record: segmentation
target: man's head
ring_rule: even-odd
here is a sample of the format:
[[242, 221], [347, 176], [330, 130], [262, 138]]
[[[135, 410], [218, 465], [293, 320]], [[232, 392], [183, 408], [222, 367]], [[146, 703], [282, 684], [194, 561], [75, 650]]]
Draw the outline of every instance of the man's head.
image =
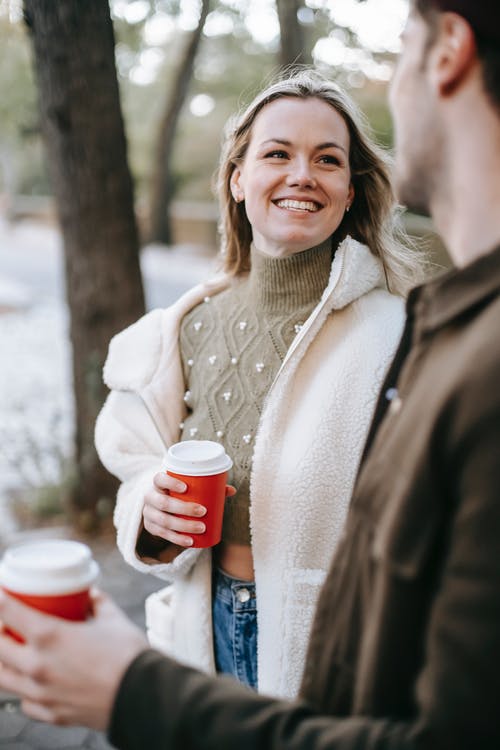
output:
[[468, 128], [464, 118], [470, 115], [471, 111], [464, 111], [461, 120], [449, 116], [452, 111], [448, 104], [456, 102], [473, 80], [476, 86], [478, 100], [482, 99], [500, 118], [500, 4], [495, 0], [411, 0], [410, 15], [403, 36], [403, 49], [391, 88], [391, 104], [395, 125], [397, 151], [396, 180], [399, 199], [414, 210], [428, 214], [437, 191], [443, 188], [447, 174], [450, 128]]
[[412, 0], [416, 9], [432, 28], [435, 26], [439, 13], [448, 12], [455, 13], [465, 19], [474, 31], [477, 55], [481, 63], [485, 88], [493, 105], [497, 107], [500, 115], [500, 3], [496, 0]]

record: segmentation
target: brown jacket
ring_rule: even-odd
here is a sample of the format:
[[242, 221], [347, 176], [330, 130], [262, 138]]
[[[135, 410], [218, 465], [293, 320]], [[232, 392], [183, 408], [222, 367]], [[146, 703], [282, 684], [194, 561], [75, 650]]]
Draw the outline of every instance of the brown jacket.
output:
[[428, 750], [499, 750], [500, 740], [500, 248], [462, 270], [447, 275], [413, 292], [408, 303], [408, 321], [403, 338], [380, 398], [353, 497], [345, 532], [320, 597], [303, 682], [303, 701], [291, 704], [254, 696], [230, 680], [212, 680], [146, 651], [126, 673], [115, 706], [110, 735], [119, 748], [223, 748], [285, 750], [390, 750], [416, 748]]

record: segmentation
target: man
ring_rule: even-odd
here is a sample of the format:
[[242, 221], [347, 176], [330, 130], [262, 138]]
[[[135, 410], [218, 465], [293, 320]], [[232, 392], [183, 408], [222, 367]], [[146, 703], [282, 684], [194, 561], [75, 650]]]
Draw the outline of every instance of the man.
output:
[[345, 534], [320, 597], [305, 670], [301, 700], [291, 704], [256, 695], [226, 678], [211, 679], [146, 649], [142, 637], [107, 599], [96, 598], [96, 617], [87, 624], [72, 624], [45, 617], [3, 596], [0, 617], [27, 637], [25, 647], [0, 637], [0, 686], [24, 696], [24, 709], [36, 718], [106, 727], [117, 748], [148, 750], [159, 748], [268, 748], [272, 750], [409, 750], [487, 750], [500, 747], [500, 500], [497, 496], [500, 477], [500, 346], [498, 335], [500, 305], [500, 8], [487, 0], [414, 0], [403, 39], [403, 53], [392, 85], [391, 100], [397, 135], [397, 180], [402, 201], [430, 211], [459, 270], [412, 293], [408, 307], [408, 325], [379, 401], [356, 486]]

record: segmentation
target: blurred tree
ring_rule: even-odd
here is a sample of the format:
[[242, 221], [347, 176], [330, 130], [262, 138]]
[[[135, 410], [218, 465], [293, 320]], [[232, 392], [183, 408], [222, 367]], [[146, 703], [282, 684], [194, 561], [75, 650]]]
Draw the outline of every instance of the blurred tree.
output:
[[11, 23], [9, 19], [0, 13], [0, 46], [1, 54], [0, 77], [0, 191], [4, 192], [8, 199], [8, 205], [15, 194], [26, 189], [23, 183], [26, 175], [29, 188], [45, 188], [45, 174], [40, 153], [35, 89], [29, 51], [24, 32], [20, 24]]
[[74, 389], [76, 408], [76, 479], [71, 506], [77, 523], [86, 528], [96, 526], [102, 505], [98, 501], [114, 496], [115, 482], [99, 463], [93, 444], [94, 423], [105, 396], [101, 372], [109, 340], [114, 333], [137, 318], [145, 309], [138, 257], [138, 241], [133, 205], [133, 191], [127, 163], [126, 148], [114, 61], [114, 38], [107, 0], [57, 0], [24, 0], [25, 19], [32, 36], [42, 127], [64, 241], [67, 295], [71, 318]]
[[169, 244], [172, 238], [170, 225], [169, 210], [174, 191], [171, 163], [174, 141], [180, 114], [186, 98], [194, 67], [194, 63], [202, 35], [203, 29], [209, 10], [210, 0], [202, 0], [197, 27], [192, 31], [180, 62], [177, 73], [171, 87], [159, 128], [155, 153], [150, 204], [149, 227], [149, 240]]
[[299, 20], [299, 11], [305, 7], [303, 0], [276, 0], [277, 11], [279, 20], [281, 45], [280, 43], [280, 64], [283, 66], [290, 66], [307, 64], [311, 64], [311, 50], [306, 47], [306, 40], [303, 26]]

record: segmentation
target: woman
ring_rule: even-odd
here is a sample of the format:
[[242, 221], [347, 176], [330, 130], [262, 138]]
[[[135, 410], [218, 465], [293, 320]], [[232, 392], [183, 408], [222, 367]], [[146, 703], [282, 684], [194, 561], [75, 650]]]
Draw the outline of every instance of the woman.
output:
[[[419, 278], [419, 263], [393, 236], [393, 193], [385, 159], [361, 129], [358, 110], [335, 84], [307, 71], [267, 87], [228, 128], [220, 164], [218, 186], [222, 220], [224, 275], [187, 293], [168, 310], [155, 310], [112, 340], [104, 377], [112, 391], [97, 422], [96, 443], [104, 464], [122, 480], [115, 513], [119, 548], [132, 566], [173, 582], [147, 602], [147, 620], [152, 644], [201, 669], [230, 673], [263, 692], [294, 697], [299, 685], [310, 623], [318, 592], [340, 534], [376, 395], [397, 343], [403, 323], [403, 295]], [[168, 496], [184, 487], [160, 471], [165, 448], [179, 439], [219, 440], [234, 461], [232, 481], [237, 493], [226, 502], [222, 543], [212, 550], [189, 549], [193, 535], [203, 530], [203, 508]]]

